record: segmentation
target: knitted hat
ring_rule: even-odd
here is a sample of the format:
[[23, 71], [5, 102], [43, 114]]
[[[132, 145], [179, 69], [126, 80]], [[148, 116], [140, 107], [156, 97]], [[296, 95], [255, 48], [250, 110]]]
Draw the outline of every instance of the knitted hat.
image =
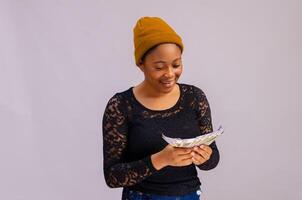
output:
[[162, 19], [158, 17], [141, 17], [137, 22], [133, 30], [134, 36], [135, 60], [137, 67], [138, 65], [140, 60], [143, 55], [152, 47], [162, 43], [174, 43], [178, 45], [181, 49], [182, 52], [184, 47], [183, 45], [181, 37]]

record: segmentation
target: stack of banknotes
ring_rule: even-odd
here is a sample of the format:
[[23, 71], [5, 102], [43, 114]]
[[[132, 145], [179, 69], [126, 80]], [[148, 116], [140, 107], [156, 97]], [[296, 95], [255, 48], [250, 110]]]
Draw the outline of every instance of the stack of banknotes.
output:
[[220, 135], [224, 132], [224, 130], [221, 125], [217, 130], [210, 133], [195, 137], [195, 138], [184, 139], [178, 138], [172, 138], [168, 137], [163, 134], [162, 133], [162, 137], [166, 142], [175, 147], [181, 147], [190, 148], [195, 146], [199, 146], [203, 144], [208, 145], [209, 145]]

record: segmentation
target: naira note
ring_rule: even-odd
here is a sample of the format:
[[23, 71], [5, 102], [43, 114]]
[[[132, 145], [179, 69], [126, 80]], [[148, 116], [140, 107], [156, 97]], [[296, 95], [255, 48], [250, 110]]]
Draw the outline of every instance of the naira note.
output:
[[195, 138], [184, 139], [178, 138], [172, 138], [168, 137], [163, 134], [162, 133], [162, 137], [166, 142], [175, 147], [181, 147], [190, 148], [196, 146], [198, 146], [204, 144], [209, 145], [220, 135], [224, 132], [224, 130], [221, 125], [217, 130], [207, 134], [195, 137]]

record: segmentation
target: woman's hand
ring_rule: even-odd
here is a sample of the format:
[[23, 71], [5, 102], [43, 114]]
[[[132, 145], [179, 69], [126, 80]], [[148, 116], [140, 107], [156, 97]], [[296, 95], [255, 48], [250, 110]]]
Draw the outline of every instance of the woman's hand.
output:
[[207, 145], [202, 145], [194, 147], [192, 153], [191, 151], [192, 159], [192, 160], [195, 165], [199, 165], [202, 164], [208, 160], [209, 160], [210, 157], [212, 153], [212, 148]]
[[172, 145], [168, 144], [163, 150], [157, 153], [152, 155], [151, 158], [153, 164], [156, 169], [158, 170], [166, 166], [186, 166], [192, 164], [193, 162], [192, 158], [193, 158], [192, 154], [191, 153], [193, 152], [192, 148], [188, 148], [174, 147]]

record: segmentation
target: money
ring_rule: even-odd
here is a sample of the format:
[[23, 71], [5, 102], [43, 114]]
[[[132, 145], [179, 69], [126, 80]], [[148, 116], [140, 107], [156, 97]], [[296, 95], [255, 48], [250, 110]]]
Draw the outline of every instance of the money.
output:
[[178, 138], [172, 138], [168, 137], [163, 134], [162, 133], [162, 137], [166, 142], [175, 147], [181, 147], [190, 148], [195, 146], [199, 146], [203, 144], [208, 145], [209, 145], [220, 135], [224, 132], [224, 130], [221, 125], [217, 130], [207, 134], [195, 137], [195, 138], [184, 139]]

